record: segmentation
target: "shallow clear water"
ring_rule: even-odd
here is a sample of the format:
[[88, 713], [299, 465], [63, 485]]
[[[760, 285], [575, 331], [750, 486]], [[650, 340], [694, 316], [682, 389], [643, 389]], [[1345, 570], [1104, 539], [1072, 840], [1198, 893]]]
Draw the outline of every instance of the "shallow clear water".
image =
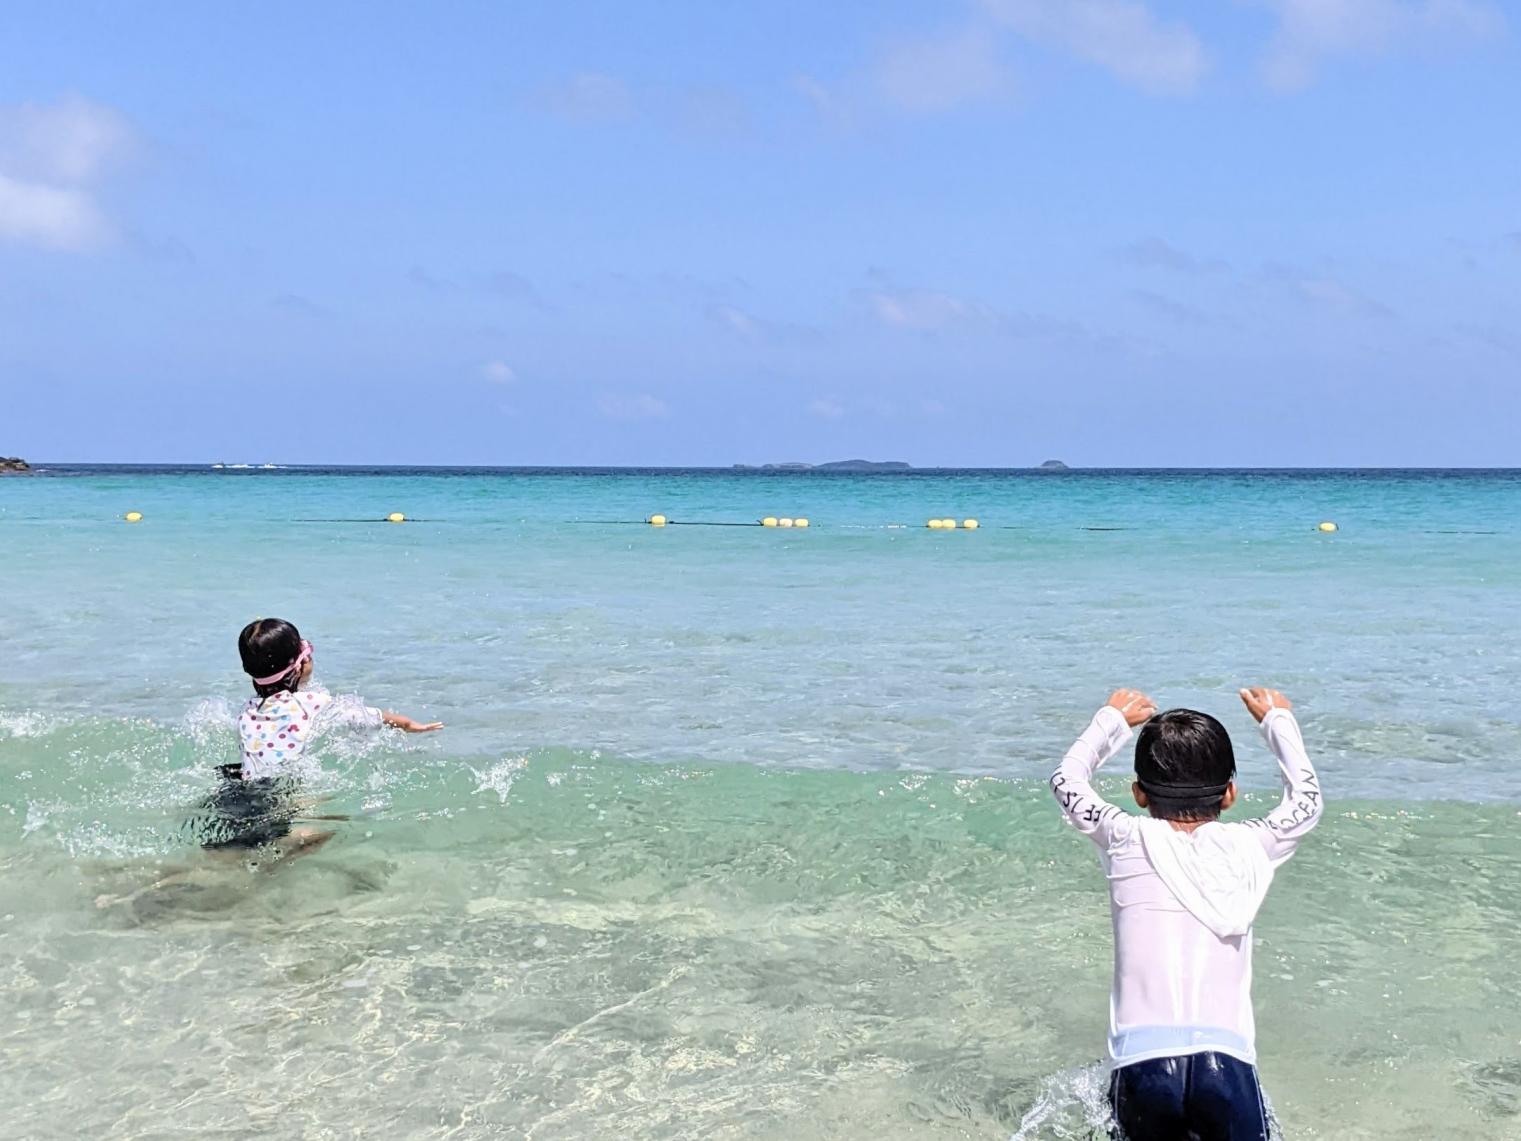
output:
[[[1269, 804], [1272, 768], [1231, 696], [1241, 682], [1273, 683], [1293, 695], [1332, 804], [1325, 823], [1278, 879], [1258, 927], [1258, 1047], [1287, 1137], [1521, 1137], [1521, 867], [1521, 714], [1511, 694], [1521, 671], [1521, 476], [1512, 473], [926, 475], [73, 473], [0, 480], [5, 586], [0, 607], [0, 1111], [20, 1136], [162, 1136], [166, 1127], [235, 1136], [1086, 1137], [1106, 1014], [1109, 935], [1102, 883], [1091, 851], [1060, 827], [1039, 780], [1111, 687], [1125, 683], [1221, 714], [1237, 736], [1249, 811]], [[332, 689], [449, 724], [436, 738], [338, 736], [318, 751], [329, 810], [358, 814], [322, 852], [260, 874], [198, 861], [181, 822], [234, 747], [229, 713], [245, 694], [232, 643], [257, 615], [291, 617], [317, 645], [319, 677]], [[629, 524], [657, 510], [684, 522], [808, 515], [809, 531]], [[103, 910], [92, 902], [185, 867], [190, 878]], [[924, 519], [977, 516], [978, 532], [928, 532]], [[400, 526], [313, 520], [376, 519], [396, 509], [421, 521]]]

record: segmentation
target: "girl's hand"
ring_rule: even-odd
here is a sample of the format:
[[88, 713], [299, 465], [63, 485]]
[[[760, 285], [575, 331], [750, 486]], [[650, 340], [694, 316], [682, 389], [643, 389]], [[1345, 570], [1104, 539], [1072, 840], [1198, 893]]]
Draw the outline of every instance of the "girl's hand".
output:
[[1142, 724], [1156, 714], [1157, 710], [1154, 701], [1139, 691], [1132, 689], [1121, 689], [1113, 693], [1106, 704], [1117, 710], [1123, 715], [1128, 726], [1133, 728]]
[[443, 722], [422, 723], [400, 714], [387, 712], [383, 714], [383, 722], [390, 727], [397, 728], [409, 733], [420, 733], [437, 731], [444, 727]]
[[1276, 708], [1285, 709], [1292, 709], [1292, 703], [1281, 692], [1263, 687], [1241, 688], [1239, 695], [1256, 722], [1261, 723], [1270, 711]]

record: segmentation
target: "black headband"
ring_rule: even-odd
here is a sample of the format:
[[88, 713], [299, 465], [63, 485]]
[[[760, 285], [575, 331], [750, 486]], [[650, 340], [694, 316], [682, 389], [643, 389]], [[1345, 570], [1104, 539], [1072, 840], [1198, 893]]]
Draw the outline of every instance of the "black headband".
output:
[[1138, 778], [1137, 783], [1147, 795], [1169, 799], [1202, 799], [1212, 797], [1223, 796], [1229, 787], [1231, 782], [1206, 785], [1151, 782]]

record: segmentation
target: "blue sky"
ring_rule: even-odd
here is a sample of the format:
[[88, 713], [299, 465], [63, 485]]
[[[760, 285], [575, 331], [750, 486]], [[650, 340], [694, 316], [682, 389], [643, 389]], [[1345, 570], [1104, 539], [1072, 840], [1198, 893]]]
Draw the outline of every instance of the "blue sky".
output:
[[1022, 466], [1053, 457], [1084, 465], [1521, 465], [1521, 404], [1521, 8], [1488, 0], [975, 0], [946, 4], [478, 3], [10, 3], [0, 44], [0, 452], [51, 460], [545, 464], [719, 464], [863, 456], [924, 464]]

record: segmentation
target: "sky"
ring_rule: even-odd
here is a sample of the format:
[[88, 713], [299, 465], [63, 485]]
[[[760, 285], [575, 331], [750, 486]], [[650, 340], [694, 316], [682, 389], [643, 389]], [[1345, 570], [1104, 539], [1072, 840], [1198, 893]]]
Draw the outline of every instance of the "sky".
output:
[[1084, 466], [1521, 466], [1521, 4], [1505, 0], [961, 0], [943, 3], [706, 2], [372, 3], [7, 0], [0, 30], [0, 452], [42, 461], [457, 464], [704, 465], [867, 458], [935, 466], [1028, 466], [1053, 458]]

